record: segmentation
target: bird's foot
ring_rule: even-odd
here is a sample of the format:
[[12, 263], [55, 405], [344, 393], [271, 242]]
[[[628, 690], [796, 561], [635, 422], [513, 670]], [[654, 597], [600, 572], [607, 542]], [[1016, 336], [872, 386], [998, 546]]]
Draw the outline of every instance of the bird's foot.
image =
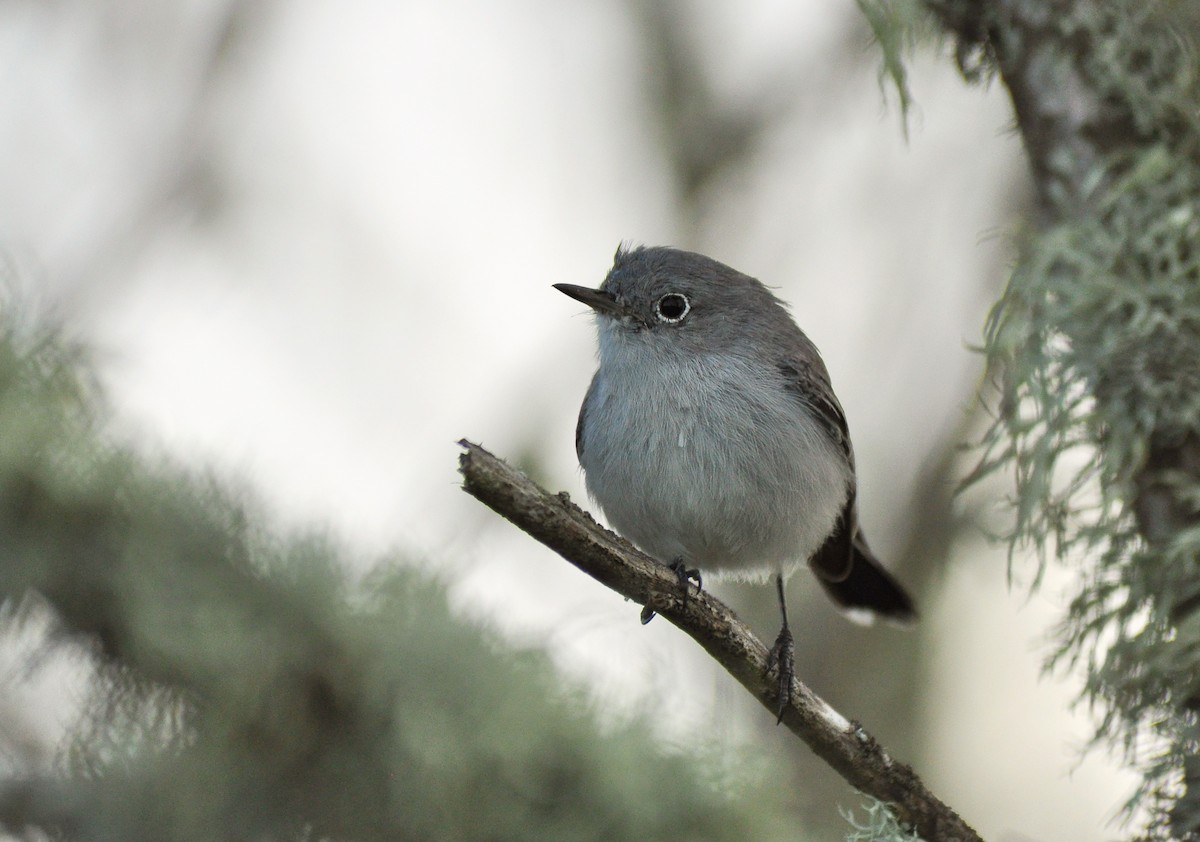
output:
[[792, 686], [794, 678], [794, 640], [789, 628], [785, 625], [781, 630], [769, 654], [767, 665], [768, 676], [772, 671], [777, 671], [778, 683], [778, 693], [777, 724], [781, 721], [785, 710], [790, 701]]
[[680, 584], [683, 593], [683, 597], [685, 604], [688, 597], [689, 585], [694, 580], [698, 591], [702, 590], [702, 578], [699, 570], [695, 568], [688, 568], [682, 558], [676, 560], [669, 565], [670, 569], [675, 572]]
[[[683, 596], [683, 602], [685, 606], [689, 595], [689, 584], [694, 581], [698, 591], [702, 590], [702, 578], [699, 570], [695, 568], [688, 568], [682, 558], [678, 558], [668, 566], [676, 575], [679, 581]], [[648, 606], [644, 606], [640, 616], [643, 625], [651, 621], [657, 613]]]

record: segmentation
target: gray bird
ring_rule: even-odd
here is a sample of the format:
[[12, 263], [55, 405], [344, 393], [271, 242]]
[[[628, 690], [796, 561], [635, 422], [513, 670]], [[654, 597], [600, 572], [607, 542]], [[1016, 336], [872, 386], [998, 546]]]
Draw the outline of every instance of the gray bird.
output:
[[873, 555], [858, 525], [854, 458], [846, 421], [817, 348], [794, 322], [782, 303], [759, 281], [702, 255], [668, 247], [620, 247], [600, 289], [557, 283], [555, 288], [595, 311], [599, 342], [599, 365], [584, 399], [576, 430], [576, 448], [589, 493], [618, 532], [678, 574], [685, 596], [691, 580], [701, 585], [700, 572], [753, 581], [775, 580], [783, 626], [771, 651], [770, 670], [778, 670], [780, 719], [789, 698], [793, 679], [793, 646], [784, 597], [784, 579], [805, 561], [840, 608], [906, 622], [916, 618], [912, 600]]

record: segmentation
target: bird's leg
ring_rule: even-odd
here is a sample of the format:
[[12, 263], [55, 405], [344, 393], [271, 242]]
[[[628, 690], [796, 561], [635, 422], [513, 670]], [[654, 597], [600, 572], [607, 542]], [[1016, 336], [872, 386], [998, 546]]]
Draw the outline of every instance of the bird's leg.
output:
[[[689, 593], [689, 584], [694, 581], [698, 590], [702, 590], [702, 578], [699, 570], [695, 568], [687, 568], [685, 560], [681, 557], [675, 559], [668, 567], [677, 575], [683, 595], [683, 602], [686, 606]], [[656, 612], [648, 606], [644, 606], [640, 615], [642, 624], [646, 624], [655, 616]]]
[[770, 650], [767, 665], [767, 672], [778, 670], [778, 697], [777, 724], [781, 722], [783, 714], [790, 700], [794, 674], [794, 640], [789, 628], [784, 592], [784, 581], [782, 573], [778, 573], [776, 579], [778, 600], [782, 618], [782, 627], [773, 646]]

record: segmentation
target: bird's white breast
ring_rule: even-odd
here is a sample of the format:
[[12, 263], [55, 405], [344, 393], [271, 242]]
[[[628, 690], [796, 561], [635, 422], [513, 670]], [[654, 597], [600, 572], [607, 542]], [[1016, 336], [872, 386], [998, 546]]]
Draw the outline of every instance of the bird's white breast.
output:
[[667, 563], [679, 558], [707, 572], [757, 579], [804, 562], [825, 542], [844, 506], [851, 478], [849, 463], [819, 423], [785, 387], [782, 372], [734, 353], [691, 355], [625, 338], [618, 330], [601, 331], [601, 369], [584, 420], [582, 461], [589, 491], [615, 529], [650, 554]]

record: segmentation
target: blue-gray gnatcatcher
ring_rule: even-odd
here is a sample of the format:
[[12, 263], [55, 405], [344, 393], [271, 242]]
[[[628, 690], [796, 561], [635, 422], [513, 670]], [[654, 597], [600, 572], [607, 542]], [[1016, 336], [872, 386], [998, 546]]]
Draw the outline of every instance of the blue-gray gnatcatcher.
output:
[[771, 653], [771, 669], [778, 668], [780, 717], [791, 693], [793, 648], [784, 599], [784, 578], [806, 561], [837, 605], [906, 622], [916, 617], [912, 600], [875, 559], [857, 523], [854, 458], [845, 418], [816, 347], [794, 322], [781, 302], [762, 283], [706, 256], [669, 248], [620, 248], [600, 289], [557, 283], [554, 288], [592, 308], [598, 318], [599, 366], [584, 399], [576, 431], [576, 448], [589, 492], [616, 530], [676, 572], [686, 595], [690, 579], [700, 584], [699, 570], [746, 580], [775, 579], [783, 625]]

